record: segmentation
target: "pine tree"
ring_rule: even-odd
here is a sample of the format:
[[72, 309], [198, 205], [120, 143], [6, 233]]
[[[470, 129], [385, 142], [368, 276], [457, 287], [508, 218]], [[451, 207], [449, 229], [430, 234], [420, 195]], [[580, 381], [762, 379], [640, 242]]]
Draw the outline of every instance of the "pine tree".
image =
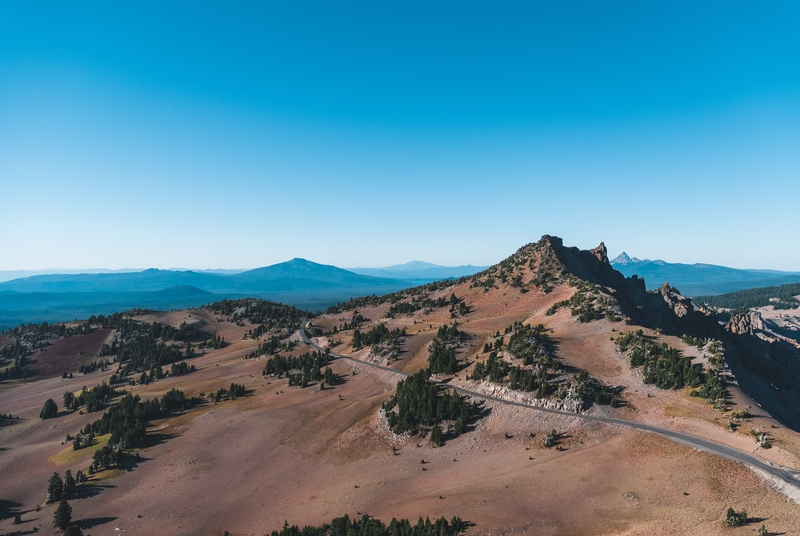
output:
[[75, 524], [71, 524], [66, 528], [64, 532], [64, 536], [83, 536], [83, 533], [81, 529]]
[[70, 505], [67, 501], [62, 499], [54, 513], [54, 526], [59, 529], [64, 530], [68, 527], [72, 518], [72, 509]]
[[46, 419], [53, 418], [57, 416], [58, 412], [57, 406], [53, 399], [48, 399], [40, 412], [39, 419]]
[[49, 480], [47, 492], [48, 496], [48, 502], [55, 502], [61, 500], [63, 493], [63, 482], [59, 474], [56, 471]]
[[443, 434], [440, 426], [437, 424], [432, 427], [430, 438], [432, 443], [438, 446], [442, 446], [443, 442], [442, 436]]
[[335, 377], [333, 371], [329, 368], [331, 367], [327, 367], [325, 372], [325, 376], [324, 380], [327, 385], [332, 386], [335, 382]]
[[64, 493], [62, 494], [66, 497], [70, 497], [73, 496], [76, 490], [76, 483], [75, 479], [72, 475], [70, 469], [65, 471], [64, 485], [63, 489]]
[[68, 410], [71, 408], [74, 401], [75, 397], [73, 393], [69, 391], [66, 391], [63, 396], [63, 405], [66, 410]]

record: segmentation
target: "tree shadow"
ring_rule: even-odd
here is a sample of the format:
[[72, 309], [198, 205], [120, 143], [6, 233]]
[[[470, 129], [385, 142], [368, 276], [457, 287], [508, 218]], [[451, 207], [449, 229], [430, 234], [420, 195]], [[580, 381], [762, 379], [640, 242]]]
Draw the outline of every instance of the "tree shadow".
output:
[[145, 449], [154, 447], [163, 444], [169, 440], [177, 436], [177, 434], [161, 433], [150, 433], [145, 436], [145, 438], [139, 446], [141, 449]]
[[98, 517], [94, 518], [87, 518], [75, 521], [76, 523], [82, 530], [91, 529], [100, 525], [110, 523], [118, 519], [118, 517]]
[[[20, 530], [12, 532], [7, 533], [3, 533], [7, 536], [21, 536], [33, 534], [38, 534], [38, 530], [35, 526], [29, 530]], [[25, 521], [22, 522], [25, 523]]]
[[18, 510], [22, 505], [14, 501], [0, 499], [0, 519], [7, 519], [13, 517], [18, 513], [23, 513]]
[[78, 499], [83, 499], [96, 496], [106, 489], [113, 489], [117, 487], [116, 485], [95, 483], [90, 479], [84, 484], [77, 487], [75, 498]]

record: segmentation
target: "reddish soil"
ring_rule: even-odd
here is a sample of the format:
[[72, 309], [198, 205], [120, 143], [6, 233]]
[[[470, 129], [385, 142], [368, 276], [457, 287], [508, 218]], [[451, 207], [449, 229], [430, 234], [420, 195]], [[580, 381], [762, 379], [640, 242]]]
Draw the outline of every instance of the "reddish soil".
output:
[[112, 329], [97, 329], [91, 333], [84, 335], [77, 335], [56, 340], [52, 345], [40, 351], [36, 352], [30, 356], [31, 363], [30, 368], [35, 371], [38, 378], [47, 378], [61, 375], [65, 372], [70, 373], [76, 373], [80, 365], [98, 359], [97, 355], [103, 344], [111, 341]]
[[[221, 535], [226, 529], [236, 536], [264, 534], [289, 524], [320, 524], [342, 514], [368, 513], [387, 522], [393, 517], [460, 516], [473, 524], [467, 534], [603, 535], [754, 534], [757, 524], [730, 530], [721, 522], [728, 506], [762, 519], [771, 533], [796, 534], [800, 521], [800, 508], [744, 466], [678, 445], [655, 435], [497, 403], [484, 403], [484, 416], [470, 431], [438, 448], [422, 437], [393, 436], [379, 415], [380, 408], [401, 376], [343, 360], [330, 364], [343, 381], [330, 389], [288, 387], [287, 381], [261, 376], [266, 358], [245, 359], [259, 342], [242, 338], [251, 326], [237, 326], [204, 310], [146, 314], [139, 319], [177, 325], [183, 321], [224, 336], [230, 345], [192, 359], [196, 372], [125, 389], [144, 398], [157, 397], [175, 386], [190, 395], [212, 392], [233, 382], [244, 384], [252, 394], [234, 401], [206, 404], [190, 412], [151, 423], [148, 445], [140, 450], [141, 461], [131, 470], [96, 482], [91, 495], [73, 501], [74, 515], [89, 533]], [[457, 321], [472, 337], [457, 354], [473, 362], [490, 335], [517, 321], [543, 323], [556, 344], [558, 356], [566, 365], [584, 369], [606, 385], [622, 388], [626, 407], [593, 406], [588, 412], [654, 423], [714, 439], [788, 466], [800, 467], [800, 434], [778, 427], [763, 411], [745, 421], [738, 432], [728, 433], [722, 413], [685, 391], [664, 391], [643, 383], [640, 370], [632, 370], [611, 339], [632, 326], [604, 320], [580, 324], [566, 308], [546, 317], [548, 307], [571, 296], [575, 289], [562, 285], [546, 295], [533, 287], [526, 294], [504, 283], [489, 292], [465, 284], [435, 292], [431, 297], [458, 295], [474, 310]], [[65, 414], [46, 422], [36, 419], [44, 400], [105, 380], [111, 371], [65, 381], [59, 377], [0, 388], [0, 408], [23, 419], [0, 430], [1, 498], [18, 504], [26, 523], [15, 528], [9, 519], [0, 520], [0, 533], [52, 533], [53, 505], [43, 506], [47, 479], [54, 471], [87, 470], [89, 455], [59, 466], [49, 458], [67, 448], [63, 439], [100, 415]], [[391, 329], [404, 326], [409, 334], [396, 367], [411, 373], [427, 365], [427, 346], [441, 325], [453, 322], [447, 307], [390, 319], [384, 318], [389, 304], [358, 309], [372, 321], [362, 326], [362, 332], [382, 321]], [[758, 449], [747, 431], [755, 426], [768, 428], [777, 441], [769, 451]], [[351, 311], [314, 319], [327, 330], [351, 318]], [[351, 331], [333, 336], [335, 352], [351, 352]], [[700, 361], [699, 353], [675, 338], [650, 333]], [[543, 448], [543, 437], [553, 428], [561, 434], [560, 450]], [[755, 405], [734, 386], [731, 390], [733, 409]], [[365, 359], [370, 349], [362, 349], [353, 356]], [[462, 371], [452, 382], [467, 384]], [[298, 346], [292, 356], [309, 350]]]

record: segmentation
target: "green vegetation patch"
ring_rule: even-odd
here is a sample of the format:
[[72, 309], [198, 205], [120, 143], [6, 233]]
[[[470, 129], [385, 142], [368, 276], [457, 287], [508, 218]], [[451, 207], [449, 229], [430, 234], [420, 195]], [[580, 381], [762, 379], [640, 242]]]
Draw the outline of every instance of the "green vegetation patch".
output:
[[615, 342], [621, 351], [629, 356], [631, 367], [642, 367], [645, 383], [655, 385], [662, 389], [681, 389], [688, 386], [697, 388], [706, 382], [706, 376], [699, 364], [692, 364], [691, 358], [683, 356], [679, 350], [671, 347], [665, 343], [659, 344], [651, 340], [644, 335], [642, 330], [626, 332], [617, 337]]
[[396, 433], [409, 433], [413, 435], [424, 429], [435, 427], [446, 421], [453, 421], [452, 435], [457, 436], [464, 432], [464, 427], [470, 423], [475, 413], [475, 406], [467, 401], [463, 396], [443, 390], [434, 383], [429, 381], [430, 372], [425, 369], [397, 383], [396, 393], [382, 407], [391, 430]]
[[572, 282], [577, 289], [571, 298], [557, 302], [546, 311], [546, 315], [550, 316], [554, 314], [562, 307], [568, 307], [571, 311], [572, 316], [577, 316], [579, 322], [585, 323], [604, 318], [614, 321], [620, 320], [611, 300], [607, 297], [601, 294], [593, 284], [584, 280], [577, 280]]
[[296, 526], [289, 526], [287, 522], [280, 531], [273, 531], [270, 536], [455, 536], [463, 532], [466, 528], [466, 524], [458, 517], [454, 517], [448, 522], [447, 518], [442, 517], [432, 522], [427, 517], [424, 521], [421, 517], [414, 526], [406, 519], [397, 520], [393, 518], [388, 526], [379, 520], [364, 515], [359, 519], [351, 519], [345, 515], [320, 526], [306, 526], [301, 529]]
[[429, 354], [428, 358], [430, 371], [431, 374], [455, 374], [458, 369], [458, 361], [456, 355], [456, 351], [463, 341], [468, 340], [470, 336], [466, 333], [458, 329], [458, 325], [455, 321], [453, 324], [441, 326], [429, 347]]

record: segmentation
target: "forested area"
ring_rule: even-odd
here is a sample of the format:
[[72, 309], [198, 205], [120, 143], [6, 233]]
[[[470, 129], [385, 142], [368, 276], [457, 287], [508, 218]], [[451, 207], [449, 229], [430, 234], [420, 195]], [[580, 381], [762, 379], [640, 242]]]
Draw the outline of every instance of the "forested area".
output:
[[[544, 398], [552, 395], [562, 400], [567, 398], [587, 404], [610, 404], [615, 408], [619, 402], [612, 390], [590, 377], [586, 371], [574, 369], [567, 370], [555, 354], [555, 343], [547, 334], [543, 324], [532, 326], [518, 321], [506, 328], [503, 335], [498, 331], [491, 340], [484, 345], [483, 353], [488, 353], [488, 359], [475, 363], [469, 378], [478, 381], [487, 380], [494, 383], [506, 384], [510, 389], [526, 392], [535, 392], [536, 398]], [[506, 351], [503, 355], [512, 361], [504, 360], [501, 351]], [[522, 360], [521, 364], [514, 364], [515, 359]], [[508, 335], [508, 344], [504, 343], [505, 335]]]
[[440, 436], [443, 430], [438, 426], [444, 421], [453, 421], [452, 435], [459, 436], [475, 414], [475, 407], [463, 397], [454, 392], [443, 390], [434, 383], [429, 381], [430, 373], [425, 369], [397, 383], [396, 393], [382, 406], [390, 429], [396, 433], [407, 433], [415, 434], [424, 428], [438, 427]]
[[198, 397], [187, 398], [181, 390], [172, 389], [159, 398], [154, 398], [143, 402], [138, 395], [127, 394], [116, 404], [110, 407], [98, 420], [88, 424], [75, 438], [74, 448], [85, 444], [84, 436], [92, 437], [110, 434], [109, 445], [118, 445], [122, 448], [130, 448], [140, 444], [145, 439], [146, 431], [146, 423], [151, 420], [190, 409], [202, 403], [202, 399]]
[[253, 324], [258, 324], [263, 327], [257, 328], [259, 333], [250, 335], [254, 338], [270, 330], [279, 329], [295, 329], [301, 321], [311, 318], [311, 314], [295, 307], [265, 300], [249, 298], [244, 299], [224, 300], [207, 305], [205, 308], [217, 314], [227, 316], [233, 322], [239, 322], [245, 320]]
[[620, 350], [628, 356], [632, 367], [642, 367], [645, 383], [655, 385], [662, 389], [681, 389], [688, 386], [697, 388], [704, 383], [706, 378], [702, 368], [699, 364], [693, 364], [691, 358], [684, 357], [681, 352], [665, 343], [658, 344], [645, 336], [642, 330], [636, 330], [627, 332], [618, 336], [615, 341]]
[[297, 526], [289, 526], [287, 522], [280, 531], [274, 531], [266, 536], [456, 536], [466, 530], [466, 524], [459, 517], [454, 517], [448, 522], [446, 518], [442, 517], [432, 522], [427, 517], [424, 521], [421, 517], [414, 526], [406, 519], [397, 520], [393, 518], [388, 525], [367, 515], [363, 515], [360, 519], [350, 519], [347, 514], [320, 526], [306, 526], [301, 529]]
[[389, 343], [394, 342], [401, 338], [406, 336], [406, 329], [395, 328], [394, 330], [389, 330], [382, 322], [367, 332], [363, 333], [357, 328], [353, 334], [352, 344], [354, 351], [366, 346], [371, 346], [382, 343]]
[[447, 324], [440, 327], [429, 347], [429, 354], [428, 358], [430, 373], [454, 374], [458, 369], [458, 361], [456, 355], [456, 351], [463, 341], [468, 340], [470, 336], [466, 333], [458, 329], [458, 324], [454, 322], [453, 324]]
[[506, 328], [505, 333], [510, 335], [506, 349], [511, 358], [522, 359], [522, 366], [512, 364], [500, 358], [498, 353], [504, 346], [503, 337], [498, 333], [493, 343], [487, 343], [484, 347], [484, 352], [490, 352], [486, 362], [477, 362], [469, 378], [478, 381], [486, 379], [496, 383], [507, 383], [511, 389], [529, 392], [537, 391], [537, 397], [541, 398], [546, 396], [552, 391], [548, 381], [548, 369], [560, 367], [560, 363], [553, 354], [553, 341], [548, 337], [542, 324], [533, 327], [527, 324], [516, 322]]
[[796, 298], [800, 293], [800, 282], [777, 286], [771, 286], [744, 290], [713, 296], [697, 296], [694, 301], [718, 308], [730, 309], [739, 312], [752, 308], [773, 305], [776, 310], [782, 310], [797, 309], [800, 305], [800, 301]]
[[266, 362], [263, 372], [264, 377], [270, 376], [280, 378], [288, 377], [290, 386], [296, 385], [302, 387], [306, 387], [311, 381], [321, 381], [324, 377], [321, 368], [330, 362], [330, 358], [329, 354], [324, 352], [314, 351], [295, 357], [291, 356], [287, 357], [279, 354], [273, 357]]

